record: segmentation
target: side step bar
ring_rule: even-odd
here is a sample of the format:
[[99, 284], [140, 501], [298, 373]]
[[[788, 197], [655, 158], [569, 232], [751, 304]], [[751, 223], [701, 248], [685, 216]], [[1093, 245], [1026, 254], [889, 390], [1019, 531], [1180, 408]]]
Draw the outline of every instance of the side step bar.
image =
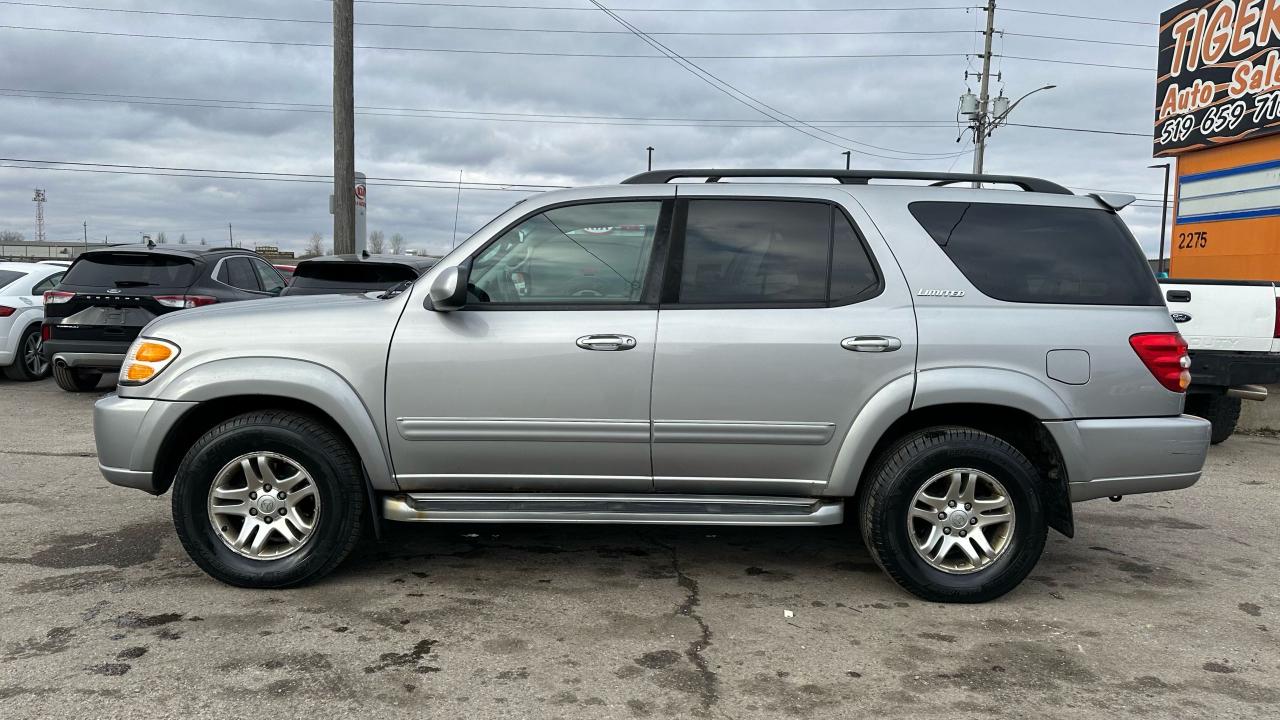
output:
[[410, 493], [383, 497], [383, 514], [387, 520], [415, 522], [516, 523], [592, 523], [771, 526], [811, 526], [840, 524], [843, 519], [843, 501], [839, 499], [799, 498], [755, 496], [642, 495], [522, 493], [506, 494]]

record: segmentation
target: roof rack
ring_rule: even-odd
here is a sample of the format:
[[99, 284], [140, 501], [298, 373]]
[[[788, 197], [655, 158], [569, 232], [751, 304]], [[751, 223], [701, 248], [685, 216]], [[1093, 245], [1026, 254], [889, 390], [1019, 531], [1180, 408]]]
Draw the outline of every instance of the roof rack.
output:
[[961, 182], [978, 182], [1013, 185], [1029, 192], [1072, 195], [1070, 190], [1053, 182], [1038, 178], [1023, 176], [916, 171], [840, 170], [812, 169], [678, 169], [648, 171], [623, 180], [621, 184], [665, 184], [680, 178], [705, 178], [708, 183], [718, 182], [723, 178], [780, 177], [831, 178], [842, 184], [867, 185], [872, 179], [933, 181], [933, 186], [944, 186]]

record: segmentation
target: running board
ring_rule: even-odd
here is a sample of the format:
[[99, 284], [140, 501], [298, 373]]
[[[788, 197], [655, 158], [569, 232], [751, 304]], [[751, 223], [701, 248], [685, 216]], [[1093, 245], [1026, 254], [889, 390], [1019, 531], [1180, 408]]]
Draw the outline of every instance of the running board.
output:
[[383, 497], [383, 514], [387, 520], [413, 522], [518, 523], [592, 523], [771, 526], [811, 526], [840, 524], [843, 519], [843, 501], [838, 499], [744, 496], [565, 494], [539, 493], [505, 494], [410, 493]]

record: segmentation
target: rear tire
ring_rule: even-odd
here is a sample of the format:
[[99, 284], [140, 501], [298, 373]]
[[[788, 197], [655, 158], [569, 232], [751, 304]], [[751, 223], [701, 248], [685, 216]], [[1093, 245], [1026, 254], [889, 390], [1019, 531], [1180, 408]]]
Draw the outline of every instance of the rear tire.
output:
[[[366, 509], [366, 491], [359, 461], [344, 439], [326, 424], [304, 415], [274, 409], [239, 415], [209, 430], [192, 446], [176, 472], [172, 502], [173, 519], [179, 539], [192, 560], [211, 577], [234, 586], [254, 588], [283, 588], [312, 582], [331, 572], [347, 557], [361, 535]], [[276, 486], [250, 496], [251, 482], [242, 491], [222, 484], [228, 473], [237, 474], [243, 462], [250, 464], [230, 485], [246, 484], [252, 467], [254, 476]], [[311, 492], [296, 523], [289, 494], [301, 497], [304, 486]], [[289, 484], [287, 475], [297, 471], [306, 477], [300, 484]], [[244, 495], [243, 513], [234, 512], [236, 493]], [[256, 532], [243, 532], [248, 522], [257, 522]], [[262, 469], [263, 457], [270, 460], [267, 472]], [[300, 542], [289, 542], [287, 537], [296, 537]], [[259, 534], [268, 539], [257, 543]]]
[[17, 346], [16, 356], [12, 364], [4, 368], [4, 374], [11, 380], [27, 382], [43, 379], [49, 375], [50, 363], [41, 356], [42, 348], [41, 329], [38, 324], [27, 329], [22, 335]]
[[[992, 435], [965, 427], [935, 427], [909, 434], [885, 450], [872, 465], [861, 501], [859, 515], [863, 539], [875, 562], [900, 586], [928, 602], [977, 603], [1000, 597], [1018, 585], [1034, 568], [1044, 548], [1047, 527], [1035, 468], [1024, 455], [1008, 443]], [[998, 517], [1006, 512], [1009, 517], [1002, 523]], [[968, 553], [976, 551], [976, 561]]]
[[98, 370], [70, 368], [53, 363], [53, 376], [58, 386], [67, 392], [89, 392], [96, 389], [101, 379], [103, 373]]
[[1220, 444], [1232, 436], [1236, 429], [1241, 412], [1242, 399], [1213, 394], [1195, 394], [1187, 396], [1185, 412], [1203, 418], [1211, 422], [1211, 444]]

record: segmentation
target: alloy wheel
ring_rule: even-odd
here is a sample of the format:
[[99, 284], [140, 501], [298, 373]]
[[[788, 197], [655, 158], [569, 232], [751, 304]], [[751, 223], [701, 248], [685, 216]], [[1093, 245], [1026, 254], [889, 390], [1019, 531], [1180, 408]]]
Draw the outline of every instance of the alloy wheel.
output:
[[915, 495], [908, 511], [908, 529], [912, 546], [931, 567], [952, 574], [969, 574], [983, 569], [1001, 557], [1012, 544], [1015, 517], [1014, 506], [1005, 487], [989, 473], [969, 468], [955, 468], [938, 473], [924, 482]]
[[215, 532], [227, 547], [241, 556], [256, 560], [276, 560], [292, 554], [301, 549], [313, 535], [320, 513], [320, 499], [315, 481], [299, 463], [281, 454], [272, 452], [256, 452], [243, 455], [228, 462], [216, 475], [208, 494], [208, 516]]
[[22, 360], [28, 373], [37, 378], [44, 376], [50, 367], [42, 355], [43, 343], [40, 333], [32, 333], [27, 336], [22, 349]]

